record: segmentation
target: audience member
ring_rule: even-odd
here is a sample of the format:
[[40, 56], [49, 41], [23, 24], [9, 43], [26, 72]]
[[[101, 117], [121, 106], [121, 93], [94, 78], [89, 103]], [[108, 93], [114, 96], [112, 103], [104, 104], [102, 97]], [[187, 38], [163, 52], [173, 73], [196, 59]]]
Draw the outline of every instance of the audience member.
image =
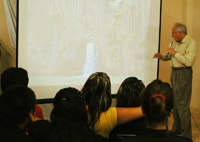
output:
[[192, 142], [192, 140], [188, 138], [179, 136], [177, 136], [173, 133], [170, 133], [167, 128], [168, 121], [168, 117], [170, 117], [172, 113], [173, 105], [173, 93], [172, 89], [168, 83], [163, 82], [160, 80], [155, 80], [149, 84], [146, 88], [143, 94], [142, 107], [144, 113], [146, 117], [147, 123], [147, 129], [145, 133], [144, 134], [122, 140], [124, 142], [180, 142], [178, 141], [185, 142]]
[[31, 122], [29, 118], [29, 113], [30, 113], [34, 114], [36, 101], [35, 95], [33, 91], [31, 89], [21, 85], [15, 85], [10, 87], [9, 87], [4, 91], [0, 97], [0, 141], [7, 142], [34, 142], [34, 139], [31, 138], [27, 136], [27, 135], [24, 131], [27, 126]]
[[141, 107], [129, 108], [111, 107], [112, 98], [111, 93], [111, 85], [109, 76], [106, 73], [102, 72], [96, 72], [89, 76], [89, 77], [84, 85], [82, 89], [83, 97], [85, 101], [88, 108], [89, 118], [89, 123], [91, 128], [98, 134], [104, 137], [109, 137], [109, 134], [114, 127], [139, 118], [143, 116], [144, 116], [142, 112]]
[[106, 142], [109, 140], [98, 135], [92, 130], [89, 128], [88, 121], [88, 117], [84, 101], [82, 98], [81, 92], [74, 88], [64, 88], [66, 89], [61, 89], [56, 95], [54, 99], [54, 107], [51, 114], [51, 124], [49, 121], [43, 120], [36, 121], [32, 118], [35, 122], [29, 127], [29, 131], [30, 135], [34, 137], [37, 141], [42, 142], [53, 142], [57, 141], [62, 142], [66, 141], [73, 142]]
[[[145, 86], [141, 80], [139, 80], [135, 77], [129, 77], [125, 79], [120, 86], [117, 93], [116, 100], [117, 104], [116, 107], [137, 107], [141, 106], [141, 96]], [[111, 138], [117, 136], [117, 134], [135, 134], [135, 135], [143, 133], [146, 129], [147, 126], [146, 123], [145, 117], [143, 117], [136, 120], [131, 121], [122, 125], [116, 126], [111, 132], [109, 136], [109, 138]]]
[[[3, 93], [5, 89], [10, 86], [15, 85], [23, 85], [27, 87], [28, 85], [29, 80], [28, 76], [28, 72], [24, 69], [22, 68], [18, 68], [12, 67], [8, 69], [2, 73], [1, 78], [1, 88]], [[36, 116], [42, 119], [44, 119], [43, 113], [41, 108], [40, 106], [36, 104], [35, 115]]]

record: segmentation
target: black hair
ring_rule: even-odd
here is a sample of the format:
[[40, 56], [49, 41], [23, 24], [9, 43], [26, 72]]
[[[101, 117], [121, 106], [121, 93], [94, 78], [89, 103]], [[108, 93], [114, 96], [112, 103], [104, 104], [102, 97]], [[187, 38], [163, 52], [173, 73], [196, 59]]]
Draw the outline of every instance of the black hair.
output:
[[76, 122], [77, 123], [81, 125], [87, 125], [88, 123], [88, 118], [85, 105], [84, 102], [83, 98], [82, 100], [82, 95], [80, 91], [74, 88], [68, 87], [70, 88], [65, 88], [58, 91], [54, 99], [54, 103], [53, 101], [54, 107], [51, 113], [51, 121], [56, 118], [64, 118], [70, 121]]
[[89, 116], [90, 116], [89, 123], [90, 124], [95, 124], [99, 119], [102, 112], [106, 112], [110, 107], [112, 102], [111, 90], [111, 86], [110, 79], [106, 73], [102, 72], [98, 72], [91, 74], [84, 85], [82, 89], [83, 97], [85, 101], [88, 106]]
[[86, 108], [85, 103], [82, 97], [82, 93], [78, 90], [74, 88], [68, 87], [70, 88], [65, 88], [58, 91], [54, 99], [53, 103], [54, 107], [51, 113], [51, 118], [52, 126], [51, 124], [52, 130], [51, 135], [48, 139], [48, 141], [72, 141], [76, 142], [81, 141], [79, 142], [90, 141], [94, 141], [98, 137], [94, 131], [89, 128], [88, 119], [88, 114]]
[[129, 77], [125, 79], [120, 86], [118, 90], [116, 98], [117, 102], [117, 106], [115, 107], [137, 107], [141, 106], [141, 95], [145, 87], [145, 86], [141, 80], [139, 80], [135, 77]]
[[0, 97], [0, 115], [4, 117], [11, 122], [12, 122], [16, 124], [20, 124], [24, 122], [25, 122], [26, 119], [29, 118], [29, 114], [31, 111], [32, 110], [34, 114], [36, 102], [36, 98], [34, 92], [29, 88], [25, 86], [19, 85], [15, 85], [10, 87], [9, 87], [4, 91]]
[[28, 79], [28, 74], [26, 70], [22, 68], [18, 68], [12, 67], [4, 71], [1, 75], [1, 88], [3, 92], [7, 87], [14, 85], [18, 85], [16, 84], [21, 85], [28, 86], [29, 78]]
[[152, 125], [154, 123], [163, 123], [163, 125], [167, 124], [168, 117], [169, 111], [170, 113], [173, 108], [173, 91], [169, 83], [163, 82], [160, 80], [155, 80], [149, 84], [144, 91], [143, 96], [142, 104], [142, 108], [146, 116], [148, 125]]

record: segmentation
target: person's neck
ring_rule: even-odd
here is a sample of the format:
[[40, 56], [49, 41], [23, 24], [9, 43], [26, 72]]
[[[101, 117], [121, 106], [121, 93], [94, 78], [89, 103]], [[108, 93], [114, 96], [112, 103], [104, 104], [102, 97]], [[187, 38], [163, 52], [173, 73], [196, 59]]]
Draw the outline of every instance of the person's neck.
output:
[[17, 125], [23, 132], [27, 126], [27, 125], [29, 121], [28, 117], [25, 121], [25, 122], [18, 124]]
[[186, 36], [186, 34], [183, 34], [180, 41], [178, 42], [181, 43], [182, 41]]
[[167, 129], [166, 125], [164, 125], [160, 123], [156, 123], [155, 125], [155, 123], [151, 125], [147, 125], [147, 128], [159, 130], [162, 130]]

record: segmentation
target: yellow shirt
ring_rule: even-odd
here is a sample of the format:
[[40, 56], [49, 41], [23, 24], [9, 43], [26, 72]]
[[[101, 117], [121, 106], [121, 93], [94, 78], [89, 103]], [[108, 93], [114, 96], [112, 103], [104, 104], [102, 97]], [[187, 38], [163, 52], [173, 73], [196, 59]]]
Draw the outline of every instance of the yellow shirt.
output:
[[117, 126], [117, 112], [116, 107], [110, 107], [107, 111], [102, 113], [100, 117], [100, 120], [95, 124], [95, 128], [94, 129], [96, 133], [104, 137], [108, 138], [109, 136], [109, 134], [114, 127]]

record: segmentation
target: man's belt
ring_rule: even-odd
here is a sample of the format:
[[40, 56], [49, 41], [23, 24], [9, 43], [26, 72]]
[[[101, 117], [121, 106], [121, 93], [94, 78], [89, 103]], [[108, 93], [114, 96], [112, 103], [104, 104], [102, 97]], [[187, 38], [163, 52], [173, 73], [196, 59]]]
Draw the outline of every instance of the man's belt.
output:
[[190, 69], [192, 67], [176, 67], [178, 68], [172, 67], [172, 69], [173, 71], [185, 69]]

